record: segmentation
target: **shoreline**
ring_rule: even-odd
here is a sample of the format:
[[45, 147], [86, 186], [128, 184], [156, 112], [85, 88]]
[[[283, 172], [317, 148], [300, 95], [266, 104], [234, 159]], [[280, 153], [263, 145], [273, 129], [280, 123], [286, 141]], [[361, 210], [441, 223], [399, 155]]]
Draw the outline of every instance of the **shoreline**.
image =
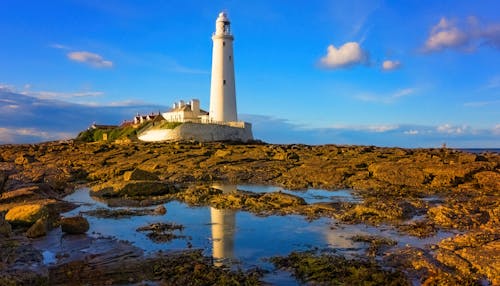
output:
[[[57, 227], [59, 216], [68, 206], [59, 201], [63, 196], [72, 192], [76, 185], [84, 184], [98, 191], [106, 188], [107, 196], [118, 198], [122, 197], [154, 204], [163, 199], [174, 199], [188, 203], [241, 210], [269, 211], [285, 215], [292, 213], [305, 215], [310, 214], [335, 218], [343, 223], [362, 223], [370, 225], [387, 224], [400, 228], [402, 232], [417, 236], [431, 235], [438, 230], [457, 230], [464, 234], [440, 242], [429, 249], [407, 249], [391, 256], [394, 261], [384, 261], [382, 266], [394, 264], [397, 269], [409, 270], [408, 266], [422, 259], [420, 267], [428, 270], [418, 278], [424, 281], [466, 281], [488, 279], [495, 285], [497, 276], [496, 264], [478, 257], [498, 257], [500, 194], [500, 155], [494, 153], [474, 154], [447, 148], [413, 149], [368, 146], [243, 144], [225, 142], [205, 143], [194, 142], [117, 144], [100, 142], [94, 143], [69, 142], [0, 146], [0, 172], [1, 212], [9, 211], [14, 207], [29, 204], [39, 204], [47, 208], [50, 215], [50, 227]], [[227, 182], [235, 184], [262, 184], [279, 186], [291, 190], [315, 188], [330, 190], [345, 188], [356, 190], [364, 201], [358, 203], [314, 206], [288, 196], [238, 195], [213, 192], [208, 187], [194, 188], [175, 187], [196, 184], [210, 184], [214, 182]], [[26, 226], [12, 225], [12, 234], [25, 237]], [[420, 219], [409, 226], [399, 226], [401, 222], [414, 215], [421, 215]], [[139, 177], [127, 180], [123, 178], [127, 172], [136, 172]], [[144, 192], [144, 182], [156, 188], [154, 192]], [[429, 203], [426, 198], [436, 196], [441, 199], [436, 203]], [[418, 253], [423, 251], [425, 260]], [[271, 200], [273, 205], [265, 205]]]

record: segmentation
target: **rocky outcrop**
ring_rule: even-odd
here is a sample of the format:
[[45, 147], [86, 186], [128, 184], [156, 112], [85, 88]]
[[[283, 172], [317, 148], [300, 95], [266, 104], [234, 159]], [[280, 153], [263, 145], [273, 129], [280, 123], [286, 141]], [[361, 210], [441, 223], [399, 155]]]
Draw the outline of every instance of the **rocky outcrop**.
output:
[[159, 195], [173, 193], [177, 191], [176, 187], [170, 184], [158, 181], [111, 181], [98, 185], [94, 186], [92, 189], [92, 194], [97, 196], [108, 197], [141, 197]]
[[76, 216], [74, 217], [70, 217], [62, 218], [60, 222], [61, 228], [61, 229], [64, 233], [71, 234], [82, 234], [88, 231], [90, 226], [86, 218], [80, 216]]
[[45, 236], [48, 230], [48, 219], [43, 217], [39, 219], [26, 231], [26, 236], [30, 238], [34, 238], [38, 237]]
[[[158, 204], [175, 199], [194, 205], [208, 205], [219, 208], [241, 209], [264, 215], [275, 214], [299, 214], [314, 218], [321, 216], [335, 217], [346, 223], [387, 224], [407, 233], [423, 237], [443, 229], [460, 230], [463, 236], [433, 246], [433, 250], [419, 249], [405, 249], [394, 255], [405, 272], [415, 269], [423, 284], [461, 284], [474, 283], [485, 277], [493, 284], [498, 283], [498, 238], [491, 238], [491, 232], [498, 232], [500, 221], [500, 156], [496, 154], [475, 155], [448, 149], [412, 149], [325, 145], [320, 146], [218, 143], [191, 142], [153, 143], [136, 142], [124, 144], [97, 143], [83, 144], [71, 142], [0, 146], [0, 212], [7, 212], [7, 221], [0, 222], [0, 238], [19, 233], [35, 236], [43, 234], [46, 225], [43, 220], [47, 215], [48, 229], [65, 207], [55, 205], [56, 200], [69, 193], [76, 184], [91, 183], [94, 195], [132, 201], [136, 205]], [[318, 188], [327, 189], [354, 188], [360, 197], [361, 201], [314, 204], [305, 204], [301, 198], [280, 193], [267, 194], [227, 193], [207, 187], [218, 181], [277, 185], [290, 189]], [[193, 183], [204, 183], [205, 187], [188, 187]], [[408, 223], [415, 215], [417, 220]], [[158, 209], [159, 216], [164, 210]], [[1, 265], [11, 265], [2, 261]]]
[[32, 203], [26, 204], [16, 206], [8, 210], [5, 216], [6, 221], [13, 225], [30, 226], [34, 224], [37, 220], [48, 215], [48, 210], [45, 204], [39, 203]]
[[123, 178], [124, 176], [124, 181], [134, 181], [138, 180], [147, 181], [158, 181], [159, 177], [155, 174], [144, 170], [139, 169], [135, 169], [132, 171], [128, 171], [124, 173]]
[[2, 194], [4, 189], [4, 186], [8, 178], [8, 176], [6, 172], [2, 170], [0, 170], [0, 194]]
[[12, 230], [11, 226], [5, 219], [5, 214], [4, 212], [0, 212], [0, 237], [10, 237], [12, 234]]

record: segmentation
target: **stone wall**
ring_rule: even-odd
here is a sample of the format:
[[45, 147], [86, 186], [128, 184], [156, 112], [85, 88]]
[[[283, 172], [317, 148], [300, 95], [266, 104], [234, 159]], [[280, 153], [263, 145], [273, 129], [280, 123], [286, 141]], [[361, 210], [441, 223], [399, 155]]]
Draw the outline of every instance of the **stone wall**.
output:
[[183, 123], [183, 124], [173, 129], [166, 129], [148, 130], [138, 135], [139, 140], [151, 142], [164, 141], [195, 140], [203, 142], [232, 140], [246, 142], [253, 139], [253, 137], [250, 123], [241, 123], [243, 127], [235, 127], [226, 125], [193, 123]]

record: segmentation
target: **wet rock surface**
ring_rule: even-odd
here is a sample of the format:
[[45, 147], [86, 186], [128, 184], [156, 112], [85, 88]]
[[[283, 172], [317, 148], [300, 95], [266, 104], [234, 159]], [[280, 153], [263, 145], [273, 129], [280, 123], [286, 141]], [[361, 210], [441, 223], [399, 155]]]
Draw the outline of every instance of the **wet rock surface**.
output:
[[170, 241], [174, 239], [187, 239], [187, 237], [178, 233], [184, 229], [184, 226], [174, 223], [152, 223], [152, 224], [138, 228], [137, 231], [142, 232], [148, 232], [147, 235], [149, 238], [155, 242], [166, 242]]
[[[461, 235], [444, 241], [427, 249], [401, 249], [395, 252], [385, 252], [383, 246], [372, 251], [377, 256], [381, 251], [384, 258], [382, 263], [416, 276], [423, 283], [477, 283], [482, 279], [499, 285], [498, 277], [500, 213], [500, 156], [496, 154], [470, 154], [448, 149], [412, 149], [325, 145], [318, 146], [181, 142], [175, 143], [77, 143], [69, 141], [61, 143], [47, 143], [32, 145], [0, 145], [0, 213], [5, 213], [5, 219], [0, 221], [1, 257], [11, 257], [0, 264], [1, 277], [15, 277], [11, 281], [26, 270], [22, 265], [27, 258], [20, 253], [29, 248], [30, 243], [26, 236], [35, 237], [59, 225], [59, 214], [72, 208], [71, 204], [59, 201], [79, 184], [86, 184], [92, 187], [94, 194], [108, 199], [127, 200], [132, 204], [149, 206], [172, 200], [178, 200], [193, 205], [208, 205], [219, 208], [241, 209], [261, 214], [299, 214], [314, 218], [324, 216], [333, 217], [344, 223], [388, 224], [396, 227], [402, 232], [421, 237], [432, 235], [441, 229], [460, 231]], [[354, 189], [361, 198], [361, 202], [339, 202], [308, 204], [300, 197], [282, 193], [257, 194], [244, 192], [228, 193], [209, 187], [211, 182], [222, 182], [238, 184], [269, 184], [291, 189], [319, 188], [333, 190], [344, 188]], [[66, 266], [65, 272], [88, 266], [88, 260]], [[29, 281], [48, 281], [47, 274], [34, 272]], [[197, 269], [218, 272], [206, 264], [200, 263]], [[41, 260], [35, 250], [29, 250], [32, 260]], [[50, 276], [53, 282], [63, 278], [62, 272]], [[364, 238], [365, 243], [377, 245], [377, 241]], [[306, 274], [304, 282], [311, 278]], [[193, 183], [203, 186], [192, 187]]]
[[350, 260], [340, 256], [330, 253], [300, 252], [294, 252], [289, 255], [284, 257], [272, 257], [270, 261], [280, 268], [292, 271], [293, 275], [299, 279], [300, 281], [309, 285], [410, 285], [406, 278], [401, 272], [397, 271], [384, 270], [374, 262], [365, 260], [354, 259]]
[[60, 221], [61, 229], [64, 233], [71, 234], [82, 234], [88, 231], [89, 229], [89, 223], [86, 218], [79, 216], [74, 216], [76, 217], [72, 217], [62, 218]]

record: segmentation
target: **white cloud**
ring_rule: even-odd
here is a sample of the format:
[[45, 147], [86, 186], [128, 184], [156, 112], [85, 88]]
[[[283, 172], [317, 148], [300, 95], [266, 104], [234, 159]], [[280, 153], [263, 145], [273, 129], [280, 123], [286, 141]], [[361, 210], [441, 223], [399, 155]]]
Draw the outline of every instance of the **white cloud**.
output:
[[425, 51], [436, 51], [441, 50], [447, 48], [456, 48], [463, 47], [467, 45], [469, 41], [469, 35], [468, 35], [449, 20], [444, 17], [433, 27], [432, 26], [431, 32], [425, 44]]
[[492, 130], [493, 134], [498, 135], [500, 135], [500, 124], [496, 124], [493, 128]]
[[484, 41], [484, 43], [492, 46], [498, 49], [500, 49], [500, 23], [496, 23], [488, 26], [487, 26], [480, 31], [480, 37], [482, 37]]
[[407, 96], [413, 95], [417, 90], [416, 88], [403, 88], [405, 89], [400, 89], [390, 94], [385, 94], [379, 95], [381, 94], [367, 93], [363, 93], [355, 97], [356, 99], [367, 102], [371, 102], [389, 104], [393, 103], [398, 99]]
[[7, 92], [15, 92], [15, 88], [14, 86], [2, 83], [0, 83], [0, 91]]
[[71, 139], [75, 134], [68, 132], [60, 132], [46, 131], [35, 128], [8, 128], [2, 127], [0, 130], [0, 143], [3, 144], [15, 143], [24, 142], [35, 142], [57, 140]]
[[355, 42], [348, 42], [338, 48], [330, 44], [327, 49], [327, 54], [323, 57], [320, 60], [321, 65], [328, 68], [345, 68], [353, 66], [359, 64], [366, 64], [368, 61], [368, 53], [361, 49], [359, 44]]
[[101, 56], [97, 54], [85, 51], [78, 51], [76, 52], [71, 52], [67, 54], [67, 57], [71, 60], [78, 62], [84, 63], [99, 68], [111, 68], [113, 65], [112, 61], [106, 60]]
[[49, 47], [56, 49], [69, 50], [71, 49], [67, 46], [61, 44], [55, 43], [48, 46], [51, 46]]
[[399, 128], [400, 127], [399, 125], [391, 124], [376, 124], [372, 125], [333, 125], [332, 128], [336, 129], [340, 129], [358, 131], [364, 131], [376, 133], [381, 133], [395, 130]]
[[392, 98], [397, 98], [407, 96], [413, 94], [415, 92], [415, 88], [404, 88], [406, 89], [401, 89], [395, 92], [392, 96]]
[[[25, 84], [23, 87], [24, 90], [22, 92], [18, 92], [16, 87], [12, 85], [0, 83], [0, 92], [6, 92], [17, 93], [34, 97], [41, 99], [69, 99], [80, 98], [95, 97], [104, 95], [104, 92], [96, 91], [90, 91], [68, 92], [41, 91], [35, 91], [31, 90], [31, 84]], [[0, 99], [0, 102], [9, 102], [6, 100]], [[15, 106], [10, 108], [16, 108]]]
[[485, 89], [495, 89], [500, 87], [500, 75], [495, 75], [497, 76], [492, 77], [484, 88]]
[[491, 46], [500, 50], [500, 23], [494, 23], [486, 25], [481, 25], [478, 19], [473, 16], [469, 16], [460, 26], [457, 21], [447, 19], [446, 17], [442, 17], [436, 25], [432, 27], [423, 49], [426, 52], [430, 52], [439, 51], [447, 49], [456, 49], [466, 51], [473, 51], [477, 46], [482, 44]]
[[471, 129], [471, 128], [466, 125], [459, 126], [455, 126], [448, 124], [444, 124], [436, 127], [437, 132], [441, 133], [452, 134], [457, 135], [466, 133], [472, 130]]
[[105, 94], [102, 92], [94, 91], [72, 92], [63, 92], [41, 91], [34, 91], [26, 92], [26, 91], [21, 93], [21, 94], [28, 95], [41, 99], [68, 99], [73, 98], [92, 97], [101, 96]]
[[382, 63], [382, 69], [387, 71], [394, 70], [400, 68], [401, 64], [400, 61], [386, 60]]
[[464, 106], [467, 107], [481, 107], [495, 105], [500, 103], [500, 100], [494, 100], [490, 101], [482, 101], [468, 102], [464, 103]]
[[418, 135], [419, 133], [419, 131], [417, 130], [415, 130], [411, 129], [413, 130], [408, 130], [403, 132], [404, 134], [409, 135]]

